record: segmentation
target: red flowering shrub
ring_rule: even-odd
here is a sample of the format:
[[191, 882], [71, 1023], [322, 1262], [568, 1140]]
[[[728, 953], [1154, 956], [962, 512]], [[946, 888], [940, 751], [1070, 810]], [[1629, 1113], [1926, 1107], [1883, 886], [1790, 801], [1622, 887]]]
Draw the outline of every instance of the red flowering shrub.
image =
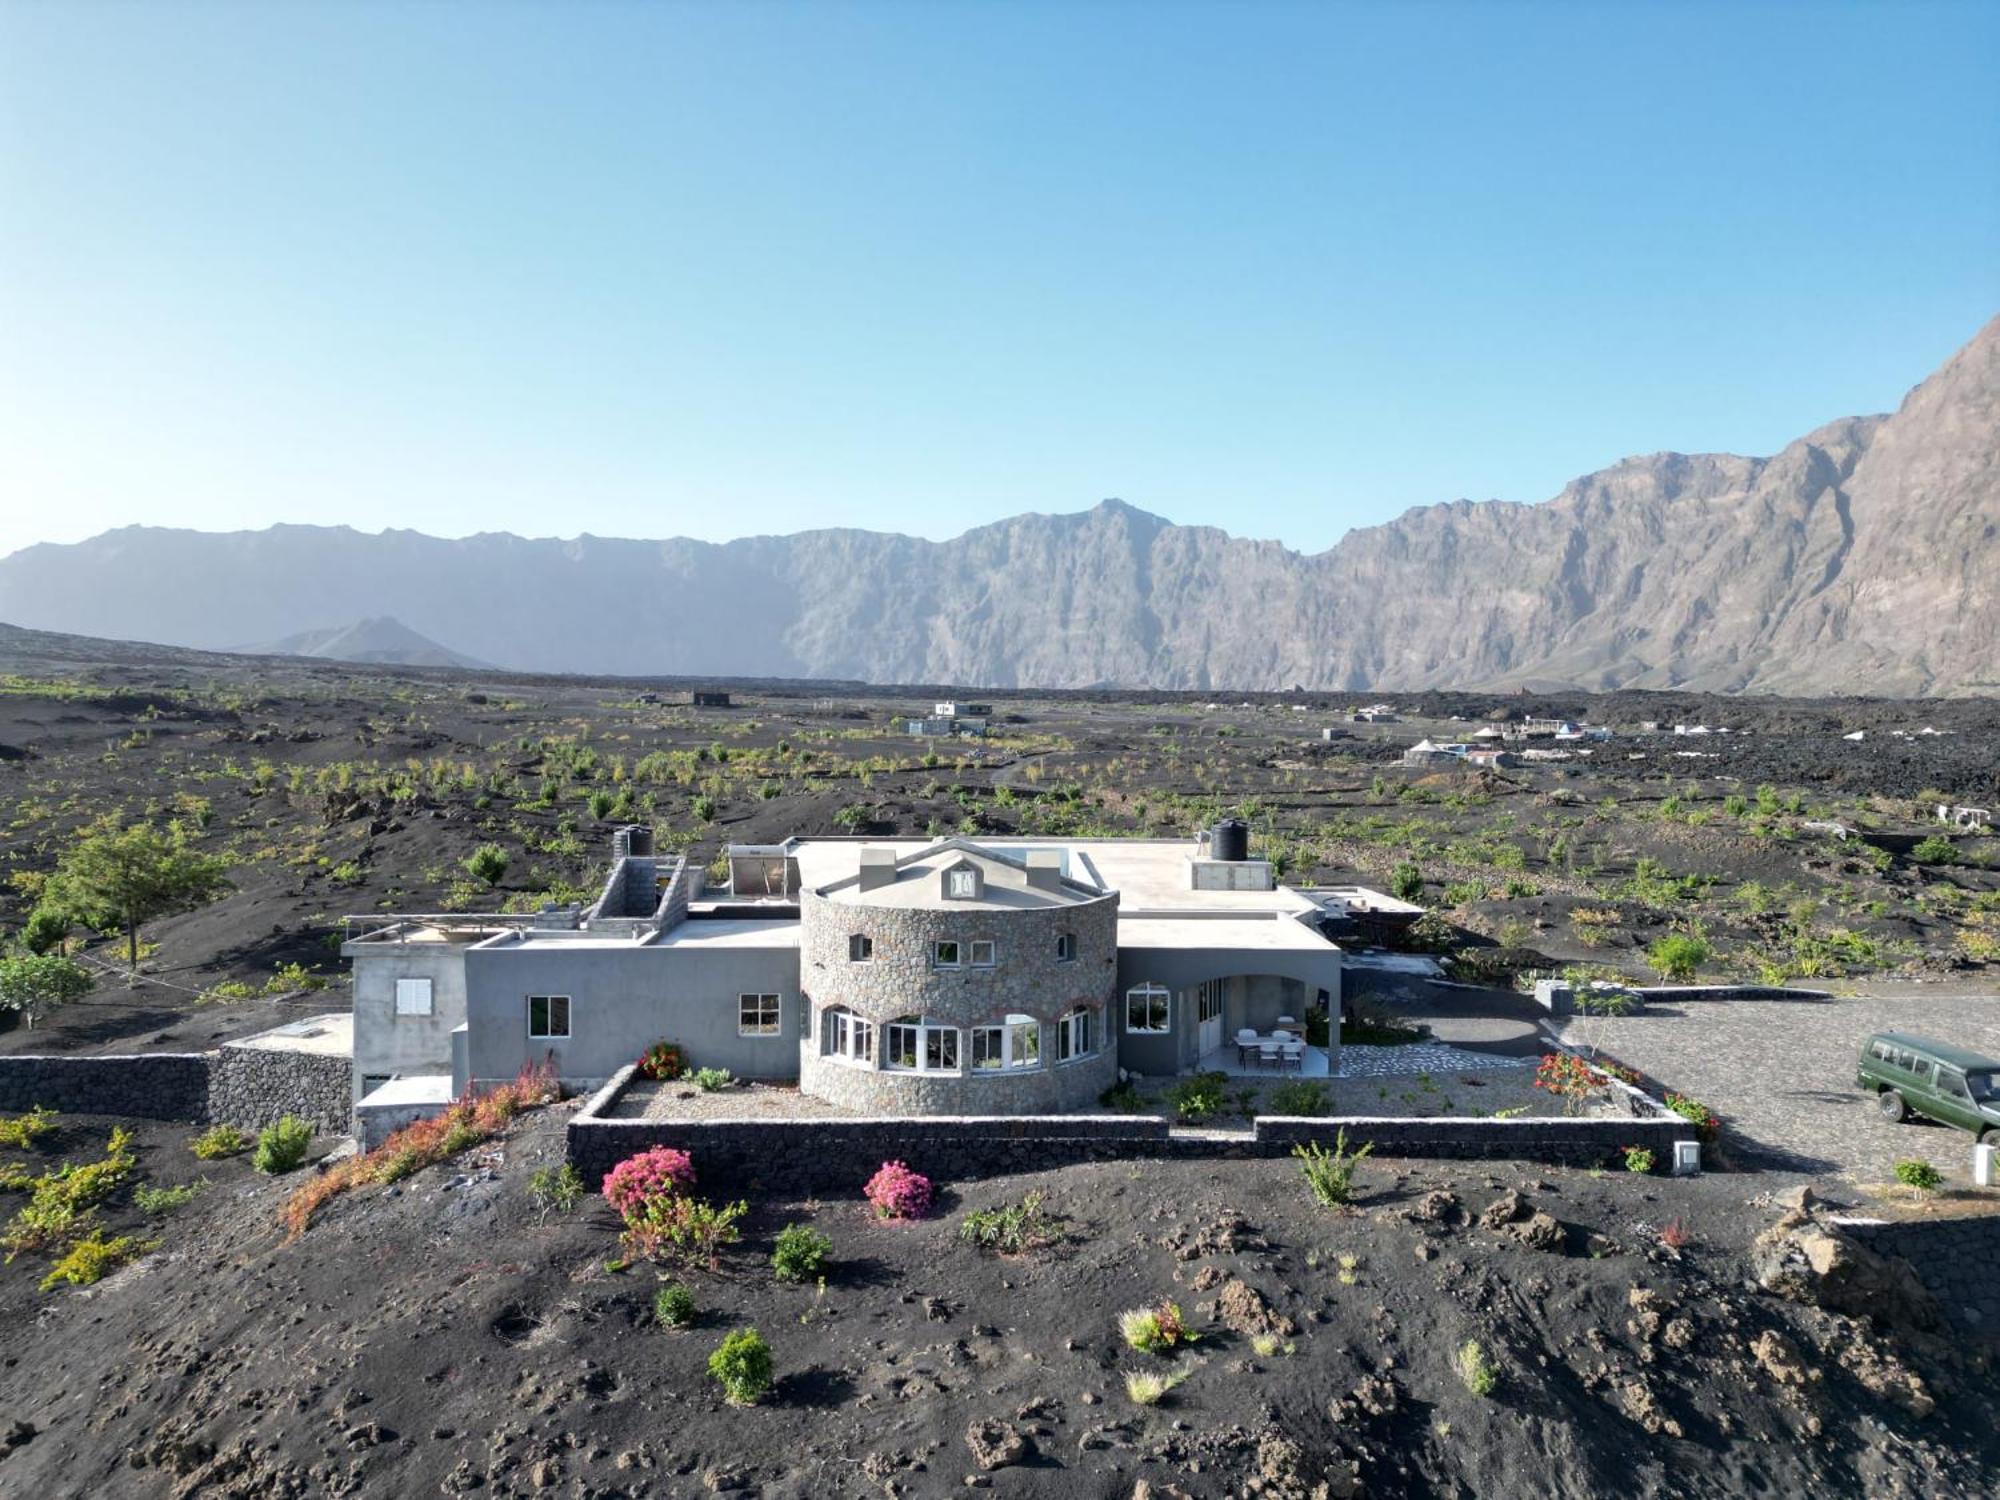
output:
[[1552, 1093], [1562, 1099], [1566, 1112], [1578, 1113], [1587, 1097], [1602, 1089], [1606, 1081], [1605, 1074], [1568, 1052], [1553, 1052], [1544, 1055], [1537, 1069], [1534, 1086]]
[[687, 1152], [665, 1147], [656, 1147], [636, 1154], [619, 1163], [603, 1179], [602, 1190], [605, 1200], [628, 1222], [648, 1200], [678, 1195], [692, 1188], [697, 1180], [691, 1158]]
[[883, 1164], [865, 1186], [864, 1193], [879, 1215], [886, 1218], [913, 1219], [922, 1217], [929, 1209], [932, 1199], [932, 1184], [928, 1178], [911, 1170], [901, 1161], [891, 1161]]
[[661, 1041], [648, 1048], [637, 1064], [638, 1074], [647, 1080], [662, 1081], [678, 1078], [686, 1071], [686, 1056], [677, 1044]]

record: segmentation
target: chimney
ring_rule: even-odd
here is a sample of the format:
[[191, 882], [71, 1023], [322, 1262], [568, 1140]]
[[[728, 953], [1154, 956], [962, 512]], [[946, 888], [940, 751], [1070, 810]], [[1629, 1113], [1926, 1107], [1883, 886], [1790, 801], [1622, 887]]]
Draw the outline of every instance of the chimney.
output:
[[863, 847], [859, 852], [859, 880], [858, 889], [863, 892], [871, 891], [891, 884], [896, 880], [896, 856], [894, 850], [878, 847]]
[[1057, 850], [1033, 849], [1027, 852], [1027, 881], [1031, 888], [1057, 892], [1061, 887], [1062, 854]]

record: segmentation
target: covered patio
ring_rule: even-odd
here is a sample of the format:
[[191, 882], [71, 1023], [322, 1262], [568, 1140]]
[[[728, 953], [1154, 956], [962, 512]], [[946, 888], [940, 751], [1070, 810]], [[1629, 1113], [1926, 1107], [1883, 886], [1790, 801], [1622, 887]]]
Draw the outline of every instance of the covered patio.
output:
[[1334, 1076], [1327, 1049], [1301, 1043], [1289, 1058], [1282, 1048], [1270, 1049], [1262, 1044], [1271, 1040], [1267, 1032], [1257, 1043], [1231, 1041], [1202, 1055], [1198, 1063], [1198, 1071], [1220, 1072], [1232, 1077], [1329, 1079]]

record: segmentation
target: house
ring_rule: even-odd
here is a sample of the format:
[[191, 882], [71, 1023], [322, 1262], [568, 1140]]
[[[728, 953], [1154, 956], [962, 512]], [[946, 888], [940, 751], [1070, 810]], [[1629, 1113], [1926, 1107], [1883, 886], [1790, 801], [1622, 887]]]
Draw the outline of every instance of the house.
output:
[[1429, 767], [1450, 765], [1460, 761], [1464, 747], [1438, 744], [1426, 737], [1404, 751], [1401, 759], [1402, 765], [1414, 767]]
[[[727, 889], [706, 890], [700, 866], [652, 852], [648, 829], [621, 830], [621, 848], [595, 904], [521, 915], [352, 918], [342, 953], [353, 963], [356, 1109], [365, 1119], [373, 1101], [407, 1103], [417, 1077], [443, 1098], [547, 1064], [575, 1089], [602, 1082], [660, 1040], [677, 1042], [695, 1065], [726, 1068], [739, 1077], [796, 1082], [802, 1091], [857, 1111], [887, 1115], [1056, 1112], [1089, 1106], [1122, 1071], [1165, 1077], [1203, 1068], [1250, 1071], [1235, 1045], [1238, 1032], [1300, 1031], [1312, 1012], [1334, 1013], [1341, 995], [1341, 949], [1324, 935], [1321, 904], [1248, 855], [1246, 829], [1229, 819], [1201, 840], [950, 838], [937, 841], [828, 838], [729, 848]], [[1302, 1073], [1324, 1077], [1336, 1066], [1338, 1041], [1292, 1054]]]
[[908, 718], [905, 722], [906, 732], [913, 738], [983, 737], [988, 729], [986, 720], [978, 718], [932, 716]]
[[674, 703], [685, 706], [712, 708], [728, 708], [732, 706], [731, 694], [724, 691], [698, 690], [689, 690], [674, 694], [672, 699]]
[[969, 718], [990, 718], [993, 711], [991, 705], [987, 704], [943, 700], [935, 703], [932, 712], [932, 717], [948, 719]]

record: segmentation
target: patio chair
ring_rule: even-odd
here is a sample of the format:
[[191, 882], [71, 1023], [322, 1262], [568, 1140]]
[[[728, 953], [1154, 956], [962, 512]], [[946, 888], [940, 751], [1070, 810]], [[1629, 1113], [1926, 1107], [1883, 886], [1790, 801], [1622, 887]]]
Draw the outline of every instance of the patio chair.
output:
[[1267, 1065], [1282, 1067], [1282, 1045], [1276, 1038], [1261, 1040], [1258, 1049], [1258, 1066], [1261, 1068]]
[[1254, 1029], [1244, 1028], [1236, 1033], [1235, 1040], [1238, 1050], [1239, 1066], [1246, 1064], [1249, 1060], [1250, 1053], [1260, 1045], [1262, 1039]]
[[1287, 1068], [1302, 1073], [1305, 1044], [1301, 1041], [1292, 1041], [1281, 1044], [1281, 1068]]

